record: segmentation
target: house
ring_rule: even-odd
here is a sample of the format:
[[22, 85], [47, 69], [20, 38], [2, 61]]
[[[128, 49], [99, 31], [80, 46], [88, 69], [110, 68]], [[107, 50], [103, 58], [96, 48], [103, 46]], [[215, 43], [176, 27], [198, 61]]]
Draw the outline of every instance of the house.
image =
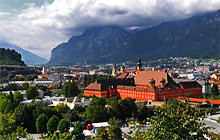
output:
[[38, 74], [38, 79], [48, 78], [48, 75], [46, 74], [40, 74], [39, 76]]

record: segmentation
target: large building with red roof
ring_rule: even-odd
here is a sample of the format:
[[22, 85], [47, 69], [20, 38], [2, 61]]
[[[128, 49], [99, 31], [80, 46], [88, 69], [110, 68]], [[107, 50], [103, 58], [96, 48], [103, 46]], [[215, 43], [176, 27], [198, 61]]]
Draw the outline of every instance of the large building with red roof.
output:
[[202, 96], [202, 86], [198, 83], [195, 81], [188, 81], [177, 83], [173, 80], [169, 73], [162, 71], [141, 71], [139, 67], [136, 73], [136, 76], [132, 76], [131, 74], [127, 73], [123, 73], [116, 77], [115, 79], [107, 80], [96, 81], [95, 83], [92, 83], [85, 88], [84, 93], [85, 96], [92, 96], [94, 95], [100, 97], [106, 98], [110, 97], [114, 95], [119, 95], [122, 99], [127, 98], [132, 98], [137, 100], [138, 101], [148, 101], [150, 100], [155, 101], [166, 100], [170, 98], [174, 98], [180, 96]]

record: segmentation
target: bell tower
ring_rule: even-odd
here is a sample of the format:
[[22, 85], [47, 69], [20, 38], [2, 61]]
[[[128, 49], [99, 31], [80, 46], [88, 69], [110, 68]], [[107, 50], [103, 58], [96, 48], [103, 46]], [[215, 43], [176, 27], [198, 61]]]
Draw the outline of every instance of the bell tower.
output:
[[137, 71], [141, 71], [142, 65], [141, 58], [138, 58], [137, 69]]
[[140, 58], [138, 58], [137, 69], [136, 70], [136, 74], [137, 74], [141, 71], [142, 67], [142, 63]]
[[114, 65], [112, 69], [112, 73], [111, 76], [116, 77], [117, 71], [116, 65]]
[[124, 73], [125, 72], [125, 68], [124, 63], [123, 63], [120, 68], [120, 73]]

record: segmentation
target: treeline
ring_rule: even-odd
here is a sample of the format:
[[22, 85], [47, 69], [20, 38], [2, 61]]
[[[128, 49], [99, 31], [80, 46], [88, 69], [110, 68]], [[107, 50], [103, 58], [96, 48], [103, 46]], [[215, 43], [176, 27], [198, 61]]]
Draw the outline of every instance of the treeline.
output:
[[21, 54], [20, 54], [14, 50], [7, 49], [3, 48], [0, 48], [0, 65], [25, 65], [24, 61], [21, 60]]
[[36, 76], [40, 73], [38, 72], [33, 71], [25, 72], [20, 72], [17, 74], [24, 74], [20, 77], [16, 76], [16, 73], [13, 73], [9, 71], [5, 70], [0, 70], [0, 83], [2, 83], [12, 81], [32, 81], [38, 77]]

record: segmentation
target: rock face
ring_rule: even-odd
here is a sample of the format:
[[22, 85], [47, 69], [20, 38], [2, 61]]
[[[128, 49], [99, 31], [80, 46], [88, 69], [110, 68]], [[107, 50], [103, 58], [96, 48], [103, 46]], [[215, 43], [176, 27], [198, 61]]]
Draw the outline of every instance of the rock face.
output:
[[66, 43], [61, 44], [52, 50], [50, 61], [48, 63], [49, 65], [80, 64], [84, 63], [85, 61], [90, 64], [110, 63], [114, 63], [121, 62], [128, 60], [136, 60], [138, 56], [144, 59], [164, 58], [173, 56], [213, 58], [220, 58], [220, 11], [210, 13], [203, 15], [192, 17], [191, 18], [179, 21], [166, 22], [148, 29], [141, 30], [134, 33], [115, 26], [98, 27], [89, 29], [79, 36], [74, 36]]
[[47, 60], [30, 52], [23, 49], [22, 48], [15, 45], [9, 44], [11, 43], [4, 42], [0, 42], [0, 48], [6, 48], [13, 49], [21, 54], [22, 58], [22, 60], [26, 63], [24, 64], [30, 65], [45, 64], [47, 63]]
[[114, 57], [114, 52], [117, 50], [121, 49], [121, 45], [122, 43], [127, 41], [130, 35], [129, 33], [121, 28], [113, 26], [110, 26], [106, 27], [99, 27], [90, 29], [84, 32], [82, 35], [78, 36], [74, 36], [66, 43], [61, 44], [52, 50], [51, 58], [48, 64], [70, 64], [85, 63], [83, 62], [98, 64], [96, 63], [110, 62], [112, 57]]

